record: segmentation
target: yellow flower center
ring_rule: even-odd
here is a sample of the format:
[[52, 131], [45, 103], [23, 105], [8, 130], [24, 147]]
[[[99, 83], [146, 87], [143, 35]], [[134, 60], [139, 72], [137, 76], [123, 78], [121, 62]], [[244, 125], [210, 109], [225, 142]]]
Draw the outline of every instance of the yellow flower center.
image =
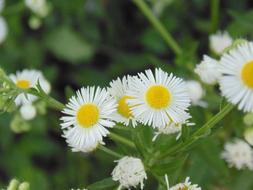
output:
[[190, 189], [186, 186], [183, 187], [178, 189], [179, 190], [188, 190]]
[[171, 94], [168, 89], [161, 85], [153, 85], [155, 86], [151, 86], [146, 92], [146, 100], [149, 105], [153, 108], [155, 109], [159, 109], [166, 108], [171, 102]]
[[18, 80], [16, 83], [16, 85], [17, 87], [22, 89], [26, 89], [30, 88], [30, 82], [27, 80]]
[[241, 77], [245, 85], [246, 85], [250, 88], [253, 88], [253, 61], [249, 61], [251, 62], [246, 63], [243, 68], [241, 73]]
[[93, 104], [85, 104], [80, 107], [77, 113], [77, 120], [79, 124], [80, 125], [85, 128], [87, 128], [91, 127], [98, 122], [99, 118], [99, 110], [97, 106]]
[[122, 96], [118, 102], [118, 106], [117, 110], [119, 114], [120, 114], [124, 117], [128, 118], [132, 116], [131, 112], [130, 107], [127, 103], [127, 100], [131, 98], [130, 96], [123, 96], [123, 98]]

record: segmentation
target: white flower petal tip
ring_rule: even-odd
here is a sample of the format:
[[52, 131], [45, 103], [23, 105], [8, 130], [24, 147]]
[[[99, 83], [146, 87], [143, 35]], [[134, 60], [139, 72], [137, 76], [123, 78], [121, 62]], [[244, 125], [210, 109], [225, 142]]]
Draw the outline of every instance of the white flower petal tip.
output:
[[168, 189], [171, 190], [201, 190], [201, 187], [197, 187], [199, 186], [196, 184], [191, 184], [190, 179], [188, 176], [185, 180], [185, 182], [177, 184], [174, 186]]
[[168, 74], [160, 69], [155, 69], [154, 75], [151, 70], [146, 70], [145, 73], [139, 73], [138, 76], [140, 77], [136, 77], [131, 80], [129, 92], [128, 90], [127, 94], [132, 98], [128, 100], [129, 105], [131, 108], [132, 113], [139, 123], [157, 128], [166, 126], [166, 125], [171, 122], [179, 123], [185, 118], [181, 117], [186, 114], [189, 106], [190, 106], [190, 99], [187, 90], [186, 86], [182, 79], [176, 77], [172, 74]]
[[[37, 83], [39, 82], [43, 91], [46, 93], [49, 93], [50, 91], [50, 85], [41, 72], [37, 70], [30, 70], [26, 69], [22, 71], [17, 71], [16, 74], [12, 74], [9, 76], [11, 80], [15, 83], [18, 88], [23, 89], [27, 89], [36, 87]], [[19, 94], [15, 100], [16, 105], [18, 106], [23, 105], [30, 104], [37, 99], [37, 97], [33, 95], [29, 94], [25, 95], [24, 93], [20, 94]]]
[[129, 88], [131, 81], [135, 78], [128, 75], [129, 76], [124, 76], [122, 79], [118, 78], [117, 79], [110, 82], [110, 86], [108, 89], [108, 91], [118, 104], [117, 109], [115, 113], [113, 113], [113, 116], [114, 120], [120, 123], [122, 123], [126, 126], [128, 126], [130, 125], [134, 127], [137, 125], [137, 121], [136, 120], [131, 112], [130, 105], [129, 107], [128, 100], [132, 98], [126, 94], [129, 90]]
[[238, 46], [222, 56], [220, 62], [220, 71], [222, 75], [219, 82], [221, 91], [223, 96], [225, 96], [228, 101], [234, 105], [238, 105], [238, 109], [247, 112], [253, 112], [253, 54], [253, 42], [246, 42]]
[[210, 49], [215, 53], [218, 55], [221, 55], [224, 51], [227, 48], [232, 45], [233, 41], [233, 40], [226, 30], [225, 32], [218, 31], [218, 32], [214, 34], [209, 37]]
[[168, 123], [166, 126], [159, 128], [157, 128], [157, 131], [156, 131], [154, 136], [152, 140], [153, 141], [155, 141], [159, 135], [163, 134], [168, 135], [175, 134], [179, 134], [176, 136], [176, 140], [177, 140], [181, 137], [181, 133], [183, 125], [190, 126], [195, 125], [195, 124], [190, 122], [189, 120], [191, 117], [191, 115], [187, 113], [183, 116], [184, 118], [180, 123], [176, 123], [172, 122]]
[[76, 96], [71, 97], [66, 107], [62, 112], [64, 115], [60, 120], [62, 121], [61, 126], [63, 130], [63, 136], [68, 144], [74, 151], [78, 151], [87, 152], [94, 150], [97, 146], [103, 142], [103, 137], [108, 136], [109, 132], [107, 128], [112, 128], [115, 124], [113, 120], [112, 115], [115, 111], [117, 105], [115, 101], [109, 94], [105, 89], [98, 87], [89, 87], [83, 88], [77, 91]]
[[119, 182], [121, 187], [128, 188], [133, 187], [137, 187], [139, 184], [141, 189], [143, 189], [144, 185], [144, 180], [148, 178], [147, 177], [142, 161], [138, 158], [126, 156], [117, 161], [118, 163], [112, 172], [112, 179]]
[[211, 84], [212, 85], [217, 83], [221, 76], [221, 74], [219, 71], [219, 65], [218, 61], [204, 54], [203, 59], [200, 64], [197, 65], [194, 71], [200, 77], [201, 81], [207, 84]]
[[234, 167], [239, 170], [247, 168], [251, 170], [253, 169], [253, 151], [249, 145], [245, 141], [238, 139], [237, 139], [233, 141], [235, 142], [230, 142], [225, 144], [224, 150], [221, 155], [222, 158], [228, 163], [229, 167]]

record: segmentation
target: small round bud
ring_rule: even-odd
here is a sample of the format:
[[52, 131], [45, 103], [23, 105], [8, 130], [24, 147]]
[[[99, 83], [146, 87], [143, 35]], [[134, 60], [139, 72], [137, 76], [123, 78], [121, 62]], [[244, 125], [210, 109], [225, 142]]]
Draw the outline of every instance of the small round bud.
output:
[[20, 113], [23, 119], [25, 120], [29, 120], [33, 119], [36, 115], [36, 110], [34, 106], [30, 104], [26, 104], [22, 106], [21, 105], [20, 112]]
[[253, 127], [249, 128], [247, 128], [244, 133], [244, 137], [247, 142], [251, 145], [253, 146]]
[[253, 124], [253, 113], [249, 113], [245, 115], [243, 119], [244, 123], [248, 126], [252, 126]]
[[7, 190], [16, 190], [18, 188], [19, 182], [18, 180], [14, 179], [13, 178], [10, 182], [8, 188], [7, 186]]

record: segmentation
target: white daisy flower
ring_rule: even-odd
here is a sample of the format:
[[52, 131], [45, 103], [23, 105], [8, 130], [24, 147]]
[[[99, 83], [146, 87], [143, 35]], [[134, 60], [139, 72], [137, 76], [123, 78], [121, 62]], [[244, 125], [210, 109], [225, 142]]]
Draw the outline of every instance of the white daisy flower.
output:
[[188, 176], [185, 180], [185, 182], [181, 183], [178, 184], [168, 189], [171, 190], [201, 190], [201, 187], [197, 187], [199, 186], [196, 184], [191, 184], [190, 179]]
[[225, 150], [222, 152], [221, 157], [226, 160], [229, 166], [230, 167], [234, 167], [240, 170], [243, 169], [247, 168], [252, 170], [253, 168], [253, 151], [249, 145], [245, 141], [238, 139], [237, 138], [234, 142], [230, 142], [225, 144]]
[[148, 178], [147, 177], [142, 161], [138, 158], [125, 156], [126, 157], [124, 157], [117, 161], [115, 161], [119, 163], [117, 165], [112, 172], [112, 179], [115, 181], [119, 181], [120, 185], [120, 187], [126, 188], [135, 187], [139, 185], [140, 184], [142, 190], [144, 186], [144, 180]]
[[172, 74], [168, 74], [160, 69], [156, 69], [154, 76], [151, 70], [146, 70], [145, 73], [139, 73], [139, 78], [134, 78], [131, 83], [129, 92], [127, 94], [132, 98], [128, 100], [129, 105], [133, 114], [136, 119], [145, 125], [149, 125], [153, 127], [163, 127], [172, 122], [178, 123], [182, 122], [184, 118], [182, 117], [186, 112], [190, 104], [190, 99], [187, 92], [187, 89], [182, 79], [176, 77]]
[[77, 91], [76, 96], [72, 96], [67, 104], [65, 109], [62, 111], [65, 115], [61, 118], [62, 121], [61, 126], [64, 131], [63, 137], [66, 138], [67, 143], [75, 150], [82, 151], [89, 149], [92, 150], [95, 148], [98, 143], [103, 141], [103, 137], [107, 136], [110, 132], [105, 128], [111, 128], [116, 124], [112, 120], [112, 113], [116, 111], [116, 107], [117, 105], [115, 101], [109, 94], [105, 89], [98, 87], [88, 87], [86, 88], [81, 88], [81, 90]]
[[0, 0], [0, 14], [3, 10], [5, 5], [5, 0]]
[[209, 84], [213, 84], [217, 83], [219, 79], [221, 76], [221, 74], [218, 69], [219, 65], [218, 61], [204, 54], [203, 59], [200, 64], [197, 65], [194, 71], [197, 75], [198, 74], [202, 82]]
[[0, 16], [0, 44], [4, 42], [7, 36], [8, 30], [6, 22], [4, 18]]
[[122, 123], [127, 126], [131, 123], [133, 126], [134, 127], [135, 127], [137, 123], [132, 114], [129, 106], [127, 102], [127, 100], [131, 99], [131, 97], [126, 94], [129, 89], [129, 84], [133, 78], [129, 76], [125, 77], [123, 77], [121, 81], [120, 77], [110, 83], [110, 88], [108, 88], [108, 92], [115, 98], [118, 104], [117, 109], [117, 110], [113, 115], [114, 120], [118, 122]]
[[[48, 81], [46, 80], [41, 72], [37, 70], [30, 70], [26, 69], [22, 71], [17, 71], [16, 74], [12, 74], [9, 76], [11, 80], [15, 83], [17, 87], [24, 90], [30, 88], [36, 87], [39, 81], [39, 83], [44, 91], [44, 92], [48, 94], [50, 92], [51, 88], [51, 87]], [[37, 97], [33, 95], [29, 94], [25, 95], [24, 93], [20, 94], [19, 94], [15, 100], [15, 102], [17, 106], [26, 104], [30, 104], [37, 99]]]
[[220, 70], [223, 75], [220, 80], [220, 88], [223, 96], [225, 96], [228, 100], [230, 102], [234, 104], [238, 104], [239, 110], [243, 110], [245, 112], [253, 112], [253, 42], [247, 42], [243, 44], [225, 54], [221, 57], [220, 64]]
[[253, 127], [249, 127], [251, 128], [247, 128], [244, 133], [244, 138], [252, 147], [253, 145]]
[[155, 131], [155, 135], [152, 140], [153, 141], [155, 141], [157, 137], [161, 134], [169, 135], [172, 134], [178, 133], [177, 137], [175, 138], [178, 139], [179, 139], [181, 135], [182, 127], [183, 125], [190, 126], [194, 125], [194, 123], [190, 123], [189, 120], [191, 117], [191, 115], [187, 113], [184, 114], [184, 120], [183, 118], [182, 122], [178, 123], [171, 122], [166, 125], [166, 126], [158, 128], [156, 132]]
[[209, 37], [210, 49], [215, 53], [219, 55], [221, 55], [226, 48], [232, 45], [233, 41], [233, 40], [230, 35], [226, 31], [222, 33], [223, 32], [219, 31], [218, 32], [214, 34]]
[[188, 80], [190, 81], [186, 81], [186, 85], [188, 92], [189, 95], [192, 103], [194, 105], [203, 106], [201, 107], [206, 107], [207, 105], [207, 103], [201, 100], [205, 94], [205, 92], [202, 87], [200, 83], [198, 81], [192, 80]]
[[31, 119], [35, 118], [36, 115], [36, 111], [35, 107], [31, 104], [24, 104], [26, 105], [22, 105], [20, 109], [20, 113], [21, 115], [24, 120], [33, 120]]

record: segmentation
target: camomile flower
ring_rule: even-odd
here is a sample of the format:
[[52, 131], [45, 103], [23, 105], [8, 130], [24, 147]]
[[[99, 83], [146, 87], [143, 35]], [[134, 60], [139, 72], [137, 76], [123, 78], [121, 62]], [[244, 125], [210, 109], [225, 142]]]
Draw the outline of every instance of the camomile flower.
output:
[[7, 36], [8, 30], [6, 22], [4, 18], [0, 16], [0, 44], [4, 42]]
[[201, 107], [206, 107], [207, 105], [207, 103], [201, 100], [205, 94], [205, 92], [202, 87], [200, 83], [197, 81], [193, 80], [185, 81], [188, 92], [189, 95], [192, 103], [194, 105], [203, 106]]
[[157, 128], [157, 132], [156, 130], [155, 135], [152, 140], [153, 141], [155, 141], [158, 136], [162, 134], [168, 135], [173, 134], [179, 133], [178, 134], [176, 138], [177, 139], [179, 139], [181, 135], [182, 127], [183, 125], [190, 126], [194, 125], [194, 123], [189, 122], [190, 117], [191, 118], [190, 114], [186, 113], [184, 115], [184, 120], [183, 118], [182, 122], [178, 123], [171, 122], [167, 124], [167, 125], [163, 127]]
[[[11, 80], [15, 83], [17, 87], [23, 90], [36, 87], [39, 81], [39, 83], [44, 92], [48, 94], [50, 92], [51, 88], [51, 87], [48, 81], [46, 80], [41, 72], [37, 70], [30, 70], [26, 69], [22, 71], [17, 71], [16, 74], [12, 74], [9, 76]], [[37, 97], [33, 95], [29, 94], [26, 94], [26, 95], [23, 93], [17, 96], [15, 100], [16, 105], [18, 106], [26, 104], [30, 104], [37, 99]]]
[[125, 77], [123, 77], [122, 80], [119, 78], [110, 82], [110, 88], [108, 88], [108, 92], [115, 98], [118, 104], [117, 109], [117, 110], [113, 115], [115, 121], [122, 123], [127, 126], [131, 123], [133, 126], [134, 127], [135, 127], [137, 123], [134, 118], [133, 114], [132, 114], [129, 106], [127, 102], [127, 100], [131, 99], [131, 97], [126, 94], [129, 89], [129, 84], [133, 78], [129, 76]]
[[218, 55], [221, 55], [226, 48], [232, 45], [233, 41], [233, 40], [226, 30], [225, 32], [218, 31], [218, 32], [214, 34], [209, 37], [210, 49], [215, 53]]
[[97, 144], [103, 141], [103, 137], [107, 136], [110, 132], [105, 128], [112, 128], [115, 124], [111, 117], [112, 113], [116, 111], [116, 107], [117, 105], [115, 101], [109, 94], [105, 89], [98, 87], [89, 87], [83, 88], [77, 91], [76, 96], [72, 96], [69, 101], [65, 109], [61, 112], [65, 115], [61, 119], [62, 123], [61, 124], [63, 131], [63, 137], [66, 138], [66, 142], [75, 150], [80, 151], [93, 150]]
[[31, 104], [24, 104], [26, 105], [22, 105], [20, 109], [20, 113], [21, 115], [24, 120], [32, 120], [36, 115], [36, 108]]
[[237, 138], [234, 142], [230, 142], [225, 144], [225, 146], [224, 150], [221, 155], [222, 158], [225, 159], [229, 166], [230, 167], [234, 167], [238, 169], [239, 170], [247, 168], [251, 170], [253, 169], [253, 151], [249, 145], [245, 141], [238, 139]]
[[190, 99], [188, 95], [186, 87], [182, 79], [176, 77], [172, 74], [168, 74], [160, 69], [156, 69], [154, 75], [151, 70], [146, 70], [145, 73], [139, 73], [139, 78], [134, 78], [130, 85], [130, 89], [127, 94], [132, 98], [127, 101], [134, 116], [137, 120], [145, 125], [149, 125], [155, 128], [158, 127], [162, 127], [166, 126], [170, 122], [180, 123], [184, 118], [182, 117], [186, 112], [190, 104]]
[[206, 83], [207, 84], [216, 84], [221, 76], [221, 73], [219, 71], [219, 65], [218, 61], [204, 54], [203, 59], [200, 64], [197, 65], [194, 71], [197, 75], [198, 74], [202, 82]]
[[144, 185], [144, 180], [148, 178], [147, 177], [144, 166], [141, 160], [138, 158], [126, 156], [124, 157], [117, 161], [115, 161], [119, 163], [117, 165], [112, 172], [112, 179], [115, 181], [119, 181], [121, 187], [129, 189], [131, 187], [135, 187], [139, 185], [140, 183], [140, 188], [143, 189]]
[[199, 186], [196, 184], [191, 184], [190, 179], [188, 176], [185, 180], [185, 182], [181, 183], [178, 184], [168, 189], [171, 190], [201, 190], [201, 187], [197, 187]]
[[237, 104], [239, 109], [245, 112], [253, 112], [253, 42], [246, 42], [238, 46], [222, 56], [220, 62], [220, 70], [223, 75], [220, 80], [220, 88], [222, 95], [226, 97], [231, 104]]

